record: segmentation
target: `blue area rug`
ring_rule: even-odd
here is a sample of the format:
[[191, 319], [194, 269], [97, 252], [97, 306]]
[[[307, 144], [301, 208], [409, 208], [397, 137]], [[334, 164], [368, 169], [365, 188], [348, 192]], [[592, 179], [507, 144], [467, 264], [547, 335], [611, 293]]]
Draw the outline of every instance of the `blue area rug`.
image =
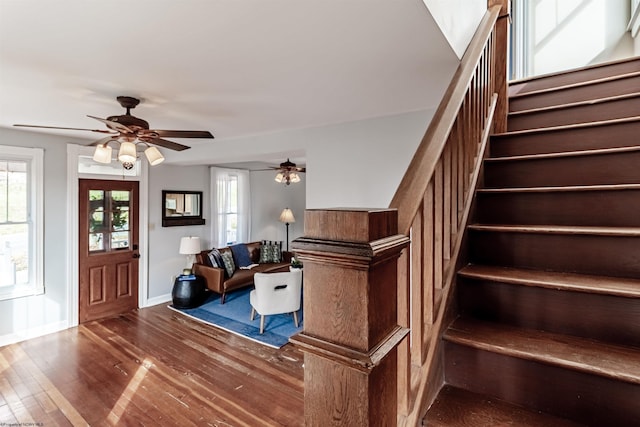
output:
[[200, 307], [188, 309], [181, 309], [168, 305], [171, 309], [201, 322], [220, 328], [224, 330], [274, 348], [279, 348], [288, 343], [289, 337], [302, 331], [303, 321], [302, 310], [298, 311], [299, 325], [296, 329], [292, 314], [269, 315], [265, 320], [265, 329], [263, 334], [259, 334], [260, 316], [256, 314], [254, 321], [250, 321], [251, 307], [249, 300], [249, 294], [252, 288], [250, 287], [229, 293], [226, 297], [225, 304], [220, 304], [220, 295], [212, 294]]

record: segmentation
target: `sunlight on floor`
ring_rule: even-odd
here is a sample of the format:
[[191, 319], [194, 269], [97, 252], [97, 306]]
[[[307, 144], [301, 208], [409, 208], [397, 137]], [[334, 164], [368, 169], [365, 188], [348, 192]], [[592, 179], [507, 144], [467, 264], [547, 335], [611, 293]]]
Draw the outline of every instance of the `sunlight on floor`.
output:
[[117, 423], [124, 414], [128, 405], [132, 400], [150, 368], [154, 366], [152, 362], [145, 358], [127, 386], [120, 396], [120, 397], [107, 417], [108, 422]]

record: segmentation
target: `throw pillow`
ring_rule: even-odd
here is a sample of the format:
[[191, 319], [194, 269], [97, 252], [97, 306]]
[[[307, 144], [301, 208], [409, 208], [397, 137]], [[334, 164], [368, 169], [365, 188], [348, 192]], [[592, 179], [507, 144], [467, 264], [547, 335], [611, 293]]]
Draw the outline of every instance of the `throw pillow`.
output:
[[273, 263], [277, 263], [281, 262], [282, 258], [282, 254], [281, 247], [282, 242], [274, 242], [272, 246], [270, 262]]
[[230, 247], [236, 267], [245, 267], [251, 265], [252, 263], [248, 248], [247, 248], [246, 244], [238, 244], [230, 246]]
[[219, 268], [224, 268], [224, 262], [222, 258], [221, 253], [217, 250], [219, 249], [213, 249], [208, 253], [208, 257], [212, 267]]
[[232, 277], [235, 270], [235, 266], [233, 258], [233, 255], [231, 251], [225, 251], [221, 253], [222, 258], [224, 262], [224, 266], [227, 277], [227, 278]]
[[267, 241], [262, 241], [260, 247], [260, 252], [259, 263], [263, 264], [264, 263], [268, 263], [270, 258], [270, 241], [268, 244]]
[[282, 257], [281, 252], [281, 246], [282, 242], [262, 241], [260, 248], [260, 263], [277, 263], [281, 262]]

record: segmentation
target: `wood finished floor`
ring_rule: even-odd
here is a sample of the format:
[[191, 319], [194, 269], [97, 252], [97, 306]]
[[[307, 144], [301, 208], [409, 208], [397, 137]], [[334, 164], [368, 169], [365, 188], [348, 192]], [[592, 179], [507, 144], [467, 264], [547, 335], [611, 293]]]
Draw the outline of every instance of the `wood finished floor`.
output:
[[136, 311], [114, 318], [92, 322], [61, 332], [0, 348], [0, 426], [15, 423], [37, 423], [46, 427], [75, 425], [108, 426], [114, 425], [135, 426], [300, 426], [304, 424], [303, 379], [303, 354], [289, 344], [278, 351], [186, 318], [161, 305]]

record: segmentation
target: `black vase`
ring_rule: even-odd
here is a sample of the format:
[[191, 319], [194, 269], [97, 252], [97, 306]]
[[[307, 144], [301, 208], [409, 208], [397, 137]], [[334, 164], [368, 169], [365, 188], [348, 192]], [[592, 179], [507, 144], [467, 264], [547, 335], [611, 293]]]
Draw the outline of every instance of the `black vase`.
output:
[[206, 288], [204, 278], [200, 276], [193, 276], [186, 278], [180, 276], [175, 280], [172, 292], [173, 307], [178, 308], [193, 308], [197, 307], [203, 303], [206, 296]]

